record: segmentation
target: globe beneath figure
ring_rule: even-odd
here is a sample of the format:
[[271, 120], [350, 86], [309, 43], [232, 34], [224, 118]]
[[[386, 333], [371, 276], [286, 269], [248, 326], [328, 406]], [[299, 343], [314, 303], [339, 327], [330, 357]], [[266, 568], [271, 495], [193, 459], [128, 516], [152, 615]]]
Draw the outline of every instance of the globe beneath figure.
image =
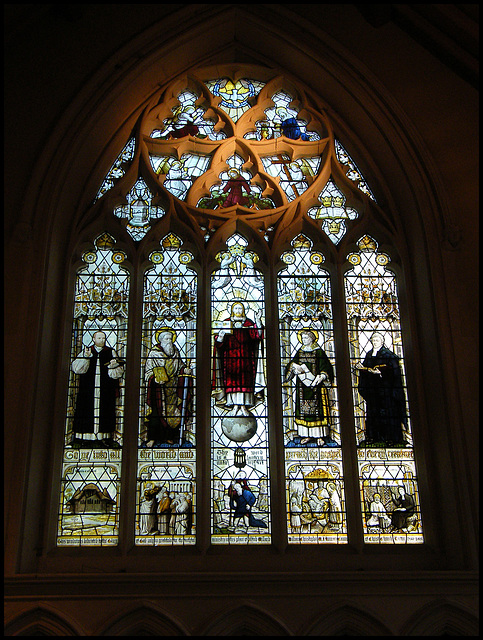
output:
[[252, 438], [257, 433], [257, 425], [256, 418], [252, 415], [238, 415], [234, 416], [225, 416], [222, 420], [222, 431], [226, 437], [235, 442], [245, 442]]

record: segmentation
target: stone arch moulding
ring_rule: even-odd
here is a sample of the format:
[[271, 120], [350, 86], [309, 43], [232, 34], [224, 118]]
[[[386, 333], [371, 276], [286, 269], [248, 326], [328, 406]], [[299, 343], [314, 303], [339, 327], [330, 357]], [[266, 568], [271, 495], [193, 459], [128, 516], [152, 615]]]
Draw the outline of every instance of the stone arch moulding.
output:
[[184, 636], [191, 635], [179, 621], [174, 620], [172, 616], [159, 609], [151, 603], [146, 602], [134, 607], [120, 615], [116, 614], [112, 619], [108, 621], [92, 635], [107, 636], [131, 636], [135, 637], [140, 635], [159, 636]]
[[398, 635], [405, 636], [444, 635], [475, 636], [479, 636], [479, 620], [475, 617], [474, 612], [470, 610], [466, 607], [456, 602], [445, 599], [443, 600], [437, 600], [423, 606], [408, 619]]
[[302, 635], [309, 636], [338, 636], [342, 635], [367, 636], [388, 636], [395, 635], [371, 613], [348, 603], [340, 603], [329, 608], [324, 615], [313, 621], [304, 629]]
[[[65, 217], [62, 199], [77, 194], [78, 212], [86, 209], [93, 193], [119, 150], [113, 139], [121, 141], [160, 88], [193, 67], [207, 66], [217, 55], [221, 64], [234, 55], [236, 41], [230, 29], [216, 29], [219, 20], [223, 19], [216, 5], [210, 5], [202, 11], [195, 21], [193, 17], [187, 23], [187, 37], [183, 36], [183, 55], [178, 55], [181, 43], [177, 43], [174, 34], [179, 23], [171, 24], [171, 15], [160, 25], [155, 25], [129, 43], [102, 67], [93, 79], [84, 86], [71, 106], [62, 116], [45, 152], [45, 160], [39, 162], [25, 200], [37, 201], [37, 215], [44, 215], [46, 205], [38, 195], [47, 194], [54, 183], [64, 185], [56, 195], [57, 204], [48, 198], [58, 217]], [[326, 34], [317, 34], [317, 48], [311, 51], [312, 29], [307, 35], [307, 42], [303, 48], [286, 31], [285, 16], [279, 16], [275, 5], [270, 5], [272, 19], [268, 29], [261, 10], [250, 8], [250, 15], [241, 7], [223, 9], [232, 13], [233, 20], [257, 33], [264, 32], [264, 38], [250, 38], [246, 45], [250, 50], [250, 59], [257, 58], [267, 71], [279, 65], [273, 62], [275, 39], [283, 37], [285, 54], [283, 58], [288, 76], [295, 73], [300, 83], [309, 85], [331, 105], [331, 115], [338, 117], [338, 102], [345, 103], [342, 110], [359, 109], [364, 120], [371, 120], [369, 129], [375, 129], [378, 122], [384, 122], [396, 132], [395, 140], [415, 140], [414, 144], [421, 145], [409, 122], [374, 79], [357, 64], [341, 46]], [[429, 184], [419, 193], [430, 194], [440, 190], [431, 187], [432, 176], [420, 165], [408, 174], [408, 167], [427, 155], [419, 149], [417, 154], [408, 149], [391, 149], [388, 144], [386, 151], [408, 176], [408, 195], [410, 179], [424, 180]], [[75, 165], [86, 150], [99, 165], [94, 171], [76, 170]], [[305, 77], [303, 62], [314, 59], [321, 70], [319, 78]], [[442, 203], [424, 202], [418, 206], [422, 212], [445, 211]], [[337, 77], [340, 91], [337, 95], [326, 95], [331, 85], [324, 80]], [[386, 164], [377, 161], [378, 150], [370, 151], [371, 137], [366, 133], [367, 147], [376, 167]], [[199, 27], [204, 22], [210, 26], [210, 33], [215, 35], [215, 40], [206, 38], [206, 31]], [[384, 200], [392, 207], [390, 191], [381, 186]], [[99, 140], [103, 140], [104, 151], [99, 150]], [[434, 221], [428, 220], [434, 234]], [[142, 63], [128, 62], [142, 59]], [[100, 158], [106, 152], [110, 157]]]
[[[40, 221], [45, 211], [52, 212], [54, 222], [47, 232], [39, 222], [41, 236], [56, 230], [59, 238], [65, 238], [73, 229], [69, 215], [81, 217], [112, 161], [116, 157], [144, 107], [150, 103], [154, 94], [187, 69], [191, 63], [209, 63], [218, 52], [222, 61], [235, 51], [236, 39], [229, 30], [209, 53], [205, 32], [195, 29], [192, 22], [188, 22], [187, 35], [182, 40], [186, 47], [184, 55], [178, 60], [173, 57], [175, 25], [169, 26], [169, 19], [160, 36], [159, 29], [152, 28], [134, 40], [112, 58], [84, 88], [60, 121], [40, 161], [26, 200], [34, 212], [35, 217]], [[350, 101], [358, 112], [359, 120], [369, 121], [374, 129], [380, 114], [382, 122], [387, 122], [392, 136], [397, 140], [406, 138], [411, 128], [403, 114], [393, 115], [390, 101], [377, 100], [379, 86], [371, 93], [371, 78], [356, 78], [339, 47], [335, 47], [329, 36], [324, 36], [312, 54], [321, 70], [320, 78], [309, 78], [304, 71], [303, 60], [308, 56], [306, 43], [303, 52], [291, 36], [285, 41], [297, 58], [298, 84], [309, 84], [312, 90], [337, 106], [338, 97], [334, 94], [324, 97], [324, 77], [340, 69], [341, 100], [345, 102], [346, 112]], [[416, 175], [415, 160], [406, 148], [398, 155], [387, 142], [384, 152], [397, 168], [408, 158], [408, 167], [403, 176]], [[422, 169], [417, 180], [423, 180], [429, 185], [416, 209], [434, 211], [433, 203], [427, 195], [432, 192], [430, 176]], [[262, 64], [272, 61], [265, 44], [254, 38], [250, 58], [258, 58]], [[214, 19], [209, 29], [215, 31], [219, 13], [214, 9], [202, 11], [202, 20]], [[139, 61], [124, 64], [123, 72], [112, 74], [112, 68], [119, 59]], [[256, 12], [250, 19], [250, 25], [257, 31], [263, 26]], [[281, 25], [271, 24], [270, 38], [284, 34]], [[369, 143], [367, 150], [377, 164], [382, 155]], [[49, 256], [49, 267], [42, 276], [45, 282], [56, 267]], [[367, 103], [354, 102], [353, 97], [354, 92], [363, 92]], [[46, 326], [38, 344], [48, 343], [50, 327]], [[295, 68], [285, 55], [282, 61], [291, 73]], [[237, 14], [248, 20], [244, 10], [231, 8]], [[323, 53], [331, 50], [328, 63], [324, 62]], [[201, 57], [195, 56], [196, 46], [201, 46]], [[89, 156], [96, 167], [94, 171], [86, 160]], [[49, 254], [50, 242], [45, 242], [45, 255]], [[106, 144], [112, 156], [106, 160]], [[36, 403], [43, 402], [40, 393]], [[112, 143], [114, 139], [120, 143], [117, 147]], [[61, 261], [59, 257], [57, 266], [60, 271]], [[407, 182], [408, 194], [412, 191]], [[59, 255], [65, 248], [59, 247]], [[181, 39], [176, 44], [181, 47]]]
[[220, 613], [205, 627], [201, 629], [197, 635], [206, 636], [233, 636], [237, 635], [266, 636], [287, 636], [292, 635], [283, 623], [273, 617], [273, 615], [251, 604], [245, 604], [234, 609]]
[[75, 622], [70, 619], [64, 614], [53, 608], [49, 605], [42, 604], [19, 614], [6, 622], [4, 630], [4, 636], [31, 636], [35, 635], [58, 636], [82, 636], [87, 635], [83, 629]]

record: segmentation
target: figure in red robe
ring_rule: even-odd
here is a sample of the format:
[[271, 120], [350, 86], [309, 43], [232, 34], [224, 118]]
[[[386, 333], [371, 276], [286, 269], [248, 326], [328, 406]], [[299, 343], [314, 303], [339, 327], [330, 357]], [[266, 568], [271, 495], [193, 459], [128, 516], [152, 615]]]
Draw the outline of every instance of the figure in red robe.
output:
[[222, 206], [226, 208], [237, 204], [245, 206], [250, 206], [250, 202], [248, 197], [244, 195], [244, 191], [249, 195], [251, 192], [250, 184], [245, 180], [235, 168], [228, 171], [229, 180], [223, 189], [223, 193], [228, 193], [228, 195]]
[[239, 302], [232, 304], [231, 315], [229, 319], [230, 328], [220, 330], [215, 336], [214, 347], [214, 366], [212, 382], [213, 395], [218, 405], [231, 410], [230, 415], [250, 416], [249, 408], [255, 406], [263, 397], [262, 384], [258, 370], [259, 362], [259, 352], [263, 338], [263, 330], [261, 326], [261, 311], [255, 312], [255, 323], [246, 317], [244, 305]]

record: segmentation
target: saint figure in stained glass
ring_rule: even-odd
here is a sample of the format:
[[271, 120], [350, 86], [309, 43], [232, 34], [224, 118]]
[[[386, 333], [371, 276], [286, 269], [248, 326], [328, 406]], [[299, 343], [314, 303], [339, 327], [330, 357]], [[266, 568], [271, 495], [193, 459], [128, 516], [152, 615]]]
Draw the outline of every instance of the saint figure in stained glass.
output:
[[286, 368], [285, 381], [288, 382], [295, 378], [295, 405], [294, 420], [301, 445], [316, 441], [320, 444], [336, 444], [330, 435], [330, 408], [329, 389], [334, 379], [334, 374], [332, 365], [324, 350], [318, 345], [318, 333], [314, 330], [302, 330], [298, 332], [298, 337], [301, 344], [295, 355]]
[[292, 115], [284, 108], [278, 108], [274, 120], [280, 128], [281, 134], [293, 140], [301, 140], [306, 141], [310, 140], [309, 136], [301, 129], [302, 122], [297, 120], [297, 118]]
[[225, 208], [238, 204], [245, 206], [249, 206], [250, 202], [248, 196], [251, 192], [250, 186], [246, 179], [241, 175], [237, 169], [230, 169], [228, 173], [229, 178], [222, 191], [224, 194], [228, 195], [221, 206]]
[[398, 356], [388, 349], [384, 344], [384, 336], [376, 331], [371, 338], [372, 349], [365, 356], [364, 360], [355, 365], [359, 374], [358, 391], [365, 401], [366, 409], [365, 419], [366, 435], [365, 444], [379, 443], [383, 446], [405, 446], [403, 431], [407, 431], [407, 424], [406, 403], [400, 366]]
[[[210, 196], [202, 198], [198, 203], [198, 207], [210, 209], [225, 208], [238, 205], [261, 210], [275, 208], [272, 199], [262, 196], [262, 190], [260, 186], [251, 182], [252, 178], [249, 172], [241, 170], [237, 167], [231, 166], [228, 170], [221, 173], [220, 176], [222, 183], [214, 186], [211, 190]], [[235, 156], [228, 161], [235, 162], [240, 165], [244, 163], [242, 158]]]
[[186, 90], [178, 95], [179, 104], [173, 109], [173, 116], [168, 118], [163, 121], [163, 128], [153, 130], [150, 137], [154, 139], [167, 140], [177, 140], [189, 135], [201, 139], [219, 140], [227, 136], [222, 132], [215, 131], [216, 120], [205, 118], [205, 108], [196, 105], [199, 97], [196, 93]]
[[403, 530], [408, 528], [411, 521], [414, 520], [415, 508], [415, 502], [412, 496], [406, 492], [404, 486], [398, 486], [398, 493], [393, 495], [392, 499], [395, 506], [391, 516], [391, 525], [394, 530]]
[[167, 190], [178, 198], [183, 200], [191, 184], [191, 179], [186, 168], [182, 162], [175, 160], [167, 170], [165, 181], [164, 181], [163, 185]]
[[93, 336], [93, 345], [84, 348], [72, 364], [72, 371], [79, 376], [79, 387], [76, 400], [73, 423], [73, 430], [74, 438], [72, 444], [77, 448], [89, 445], [96, 444], [109, 447], [120, 446], [114, 440], [114, 434], [116, 430], [116, 405], [119, 394], [119, 380], [124, 372], [123, 363], [118, 357], [114, 349], [106, 345], [106, 334], [102, 331], [96, 331]]
[[145, 424], [147, 431], [147, 439], [144, 445], [148, 448], [157, 447], [163, 444], [182, 444], [184, 430], [188, 428], [192, 415], [192, 399], [193, 375], [188, 363], [184, 362], [175, 343], [177, 332], [169, 327], [156, 331], [154, 346], [149, 353], [146, 361], [145, 376], [147, 391], [146, 401], [149, 408], [145, 420]]
[[374, 493], [373, 500], [370, 504], [369, 508], [370, 516], [367, 522], [367, 527], [377, 527], [383, 530], [388, 528], [391, 524], [391, 518], [387, 514], [386, 508], [381, 500], [381, 495], [378, 493]]
[[232, 305], [230, 317], [224, 320], [225, 327], [221, 329], [215, 334], [214, 351], [214, 367], [212, 384], [213, 394], [217, 403], [230, 410], [229, 415], [251, 416], [249, 408], [254, 406], [263, 396], [261, 390], [256, 391], [259, 351], [263, 337], [263, 330], [261, 326], [261, 310], [257, 309], [254, 314], [254, 321], [247, 318], [244, 303], [236, 302]]

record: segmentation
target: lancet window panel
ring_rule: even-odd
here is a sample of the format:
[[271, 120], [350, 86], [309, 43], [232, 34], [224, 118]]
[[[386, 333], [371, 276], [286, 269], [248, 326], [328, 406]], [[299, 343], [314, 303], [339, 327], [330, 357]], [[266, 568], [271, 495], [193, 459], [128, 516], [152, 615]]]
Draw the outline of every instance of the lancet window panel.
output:
[[227, 240], [226, 249], [217, 256], [221, 266], [213, 272], [211, 282], [212, 343], [213, 347], [212, 408], [211, 418], [212, 438], [212, 543], [217, 544], [269, 544], [271, 539], [270, 480], [266, 376], [266, 352], [264, 322], [265, 312], [265, 283], [261, 272], [256, 267], [258, 255], [249, 249], [247, 239], [236, 233]]
[[346, 515], [337, 387], [331, 288], [329, 274], [322, 266], [325, 258], [320, 252], [312, 250], [312, 241], [300, 234], [292, 242], [292, 250], [284, 253], [281, 258], [287, 266], [278, 273], [278, 301], [281, 355], [282, 402], [288, 539], [292, 543], [347, 543]]
[[390, 256], [378, 251], [378, 245], [375, 239], [367, 234], [358, 241], [359, 251], [350, 254], [347, 259], [352, 268], [345, 273], [345, 294], [349, 345], [351, 361], [355, 425], [362, 506], [364, 517], [364, 540], [368, 543], [420, 543], [424, 541], [416, 467], [408, 401], [396, 274], [390, 268]]
[[182, 241], [177, 235], [170, 233], [161, 240], [159, 249], [150, 254], [151, 267], [145, 273], [143, 295], [143, 326], [141, 356], [139, 440], [136, 502], [137, 506], [136, 529], [136, 545], [181, 545], [194, 544], [196, 539], [196, 383], [197, 289], [197, 273], [189, 267], [194, 255], [182, 248]]
[[128, 333], [128, 309], [130, 276], [123, 264], [127, 257], [124, 252], [116, 249], [114, 238], [105, 232], [95, 239], [93, 250], [85, 252], [82, 257], [85, 264], [77, 273], [75, 287], [68, 397], [58, 522], [57, 545], [98, 546], [114, 545], [118, 543], [123, 432], [125, 359]]

